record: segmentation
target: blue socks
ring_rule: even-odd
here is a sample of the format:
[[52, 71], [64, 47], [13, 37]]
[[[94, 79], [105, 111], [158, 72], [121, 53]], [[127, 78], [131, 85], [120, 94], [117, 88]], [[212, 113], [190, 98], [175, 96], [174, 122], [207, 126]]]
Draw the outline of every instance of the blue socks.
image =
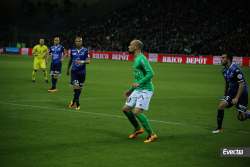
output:
[[249, 118], [250, 120], [250, 114], [249, 114], [245, 112], [245, 120]]
[[218, 108], [218, 112], [217, 119], [218, 129], [222, 129], [222, 123], [224, 116], [224, 110], [219, 110]]
[[56, 87], [57, 79], [52, 79], [52, 89], [56, 89]]
[[78, 108], [79, 104], [79, 89], [74, 89], [74, 98], [73, 102], [76, 102]]

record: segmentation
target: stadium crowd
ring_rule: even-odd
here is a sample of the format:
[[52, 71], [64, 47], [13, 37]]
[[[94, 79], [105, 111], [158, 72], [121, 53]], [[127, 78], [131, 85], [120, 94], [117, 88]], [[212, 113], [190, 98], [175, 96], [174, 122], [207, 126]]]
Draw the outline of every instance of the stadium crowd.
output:
[[[173, 1], [167, 0], [137, 0], [132, 6], [130, 5], [120, 8], [106, 15], [100, 17], [87, 20], [76, 27], [62, 34], [56, 34], [60, 37], [61, 43], [66, 49], [72, 49], [74, 47], [74, 40], [76, 36], [81, 36], [84, 41], [84, 46], [90, 50], [101, 51], [126, 51], [130, 41], [133, 39], [138, 39], [142, 41], [144, 46], [142, 52], [147, 53], [189, 54], [200, 55], [220, 55], [226, 51], [232, 52], [237, 56], [249, 56], [250, 50], [250, 25], [249, 12], [248, 8], [250, 4], [248, 0], [234, 0], [230, 1], [224, 0], [195, 0], [191, 1], [183, 0], [177, 0]], [[48, 45], [52, 45], [53, 39], [51, 39]]]

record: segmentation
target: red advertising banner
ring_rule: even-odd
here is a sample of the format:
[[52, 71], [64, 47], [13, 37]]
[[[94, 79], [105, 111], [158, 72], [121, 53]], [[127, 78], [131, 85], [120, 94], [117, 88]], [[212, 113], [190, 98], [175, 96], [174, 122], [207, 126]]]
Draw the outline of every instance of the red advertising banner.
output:
[[242, 66], [250, 66], [250, 57], [243, 57]]
[[[151, 62], [159, 62], [174, 63], [178, 63], [197, 64], [206, 64], [221, 65], [221, 56], [200, 56], [184, 55], [180, 55], [162, 54], [158, 54], [144, 53], [145, 57]], [[90, 57], [90, 58], [95, 59], [103, 59], [122, 60], [134, 60], [134, 56], [131, 54], [123, 52], [107, 52], [93, 51], [89, 51]], [[239, 66], [250, 66], [250, 58], [244, 57], [234, 57], [233, 62], [235, 64]]]
[[0, 47], [0, 53], [5, 53], [5, 47]]
[[120, 60], [134, 60], [134, 56], [132, 54], [121, 52], [103, 52], [93, 51], [89, 51], [90, 58], [97, 59], [105, 59]]
[[32, 50], [34, 49], [30, 48], [20, 48], [19, 50], [19, 54], [22, 55], [32, 55]]
[[[177, 63], [198, 64], [204, 64], [221, 65], [221, 56], [202, 56], [182, 55], [162, 54], [144, 53], [145, 57], [151, 62], [156, 62]], [[134, 56], [133, 55], [126, 52], [111, 52], [93, 51], [89, 51], [90, 58], [93, 59], [101, 59], [122, 60], [129, 60], [133, 61], [134, 60]], [[232, 62], [238, 66], [250, 66], [250, 57], [234, 57]], [[32, 55], [32, 48], [20, 48], [19, 53], [20, 54], [27, 54], [27, 50], [28, 51], [28, 55]], [[0, 47], [0, 53], [5, 53], [5, 47]], [[70, 50], [66, 50], [67, 56], [68, 58], [70, 54]]]
[[28, 55], [29, 48], [22, 48], [20, 49], [21, 51], [21, 55]]

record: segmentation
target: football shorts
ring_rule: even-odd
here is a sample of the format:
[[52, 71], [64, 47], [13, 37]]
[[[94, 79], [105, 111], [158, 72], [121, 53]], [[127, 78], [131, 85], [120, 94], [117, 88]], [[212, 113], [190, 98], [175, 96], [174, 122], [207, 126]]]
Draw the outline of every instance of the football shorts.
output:
[[71, 81], [70, 86], [80, 85], [78, 86], [81, 88], [82, 88], [85, 81], [85, 78], [86, 74], [82, 74], [77, 72], [78, 71], [72, 70], [71, 71]]
[[128, 98], [125, 104], [131, 107], [135, 107], [140, 108], [144, 110], [148, 110], [149, 106], [149, 103], [151, 99], [153, 92], [153, 91], [146, 90], [138, 91], [134, 90], [130, 96]]
[[61, 76], [61, 71], [62, 63], [58, 63], [54, 64], [56, 63], [51, 63], [50, 70], [50, 75], [57, 75]]
[[[237, 110], [241, 112], [244, 112], [244, 114], [247, 110], [248, 98], [248, 94], [241, 94], [241, 95], [238, 100], [236, 107]], [[233, 104], [231, 103], [233, 99], [234, 99], [237, 94], [236, 92], [229, 91], [222, 97], [221, 101], [226, 101], [227, 103], [227, 108], [229, 108], [233, 106]]]
[[45, 61], [45, 59], [34, 59], [34, 69], [37, 70], [40, 68], [38, 67], [45, 68], [46, 68]]

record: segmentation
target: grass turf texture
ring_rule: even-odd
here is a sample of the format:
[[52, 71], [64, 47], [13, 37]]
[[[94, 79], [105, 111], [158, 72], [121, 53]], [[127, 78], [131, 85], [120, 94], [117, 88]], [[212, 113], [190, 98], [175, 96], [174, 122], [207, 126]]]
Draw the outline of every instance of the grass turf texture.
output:
[[[123, 96], [124, 92], [130, 88], [134, 81], [134, 76], [132, 68], [133, 61], [100, 60], [91, 59], [91, 64], [87, 65], [87, 76], [80, 99], [81, 110], [77, 111], [68, 107], [73, 96], [73, 87], [69, 87], [70, 77], [65, 74], [69, 57], [64, 60], [62, 70], [62, 76], [58, 77], [57, 88], [58, 92], [50, 93], [46, 91], [51, 88], [51, 81], [48, 75], [49, 83], [45, 83], [42, 69], [38, 70], [35, 83], [30, 82], [33, 68], [33, 56], [0, 54], [1, 83], [0, 90], [0, 166], [5, 167], [26, 166], [24, 167], [65, 166], [165, 166], [239, 166], [249, 164], [249, 158], [220, 158], [220, 147], [250, 147], [250, 119], [243, 122], [237, 120], [237, 113], [235, 107], [225, 111], [222, 134], [214, 134], [210, 133], [217, 127], [216, 119], [218, 106], [224, 91], [224, 81], [221, 71], [223, 66], [161, 63], [150, 63], [154, 71], [153, 83], [155, 87], [155, 91], [151, 100], [149, 110], [144, 112], [159, 139], [151, 143], [143, 143], [147, 136], [146, 132], [133, 139], [128, 138], [133, 130], [132, 126], [121, 110], [126, 100]], [[250, 84], [250, 67], [241, 67], [245, 75], [247, 83]], [[49, 75], [49, 61], [47, 69]]]

